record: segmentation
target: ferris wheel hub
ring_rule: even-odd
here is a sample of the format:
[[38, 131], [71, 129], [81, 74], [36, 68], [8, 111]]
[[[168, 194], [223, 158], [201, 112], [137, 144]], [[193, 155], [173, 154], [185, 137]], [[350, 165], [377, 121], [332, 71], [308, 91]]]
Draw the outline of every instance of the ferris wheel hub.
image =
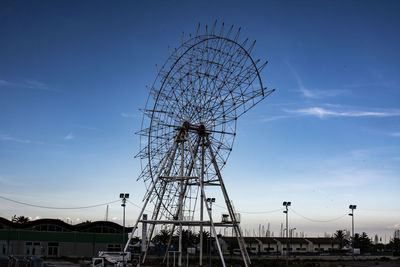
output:
[[186, 120], [183, 124], [182, 128], [186, 130], [189, 130], [190, 126], [191, 126], [189, 122], [187, 121]]
[[202, 137], [206, 135], [206, 129], [204, 125], [202, 123], [198, 128], [198, 132], [199, 136], [203, 136]]

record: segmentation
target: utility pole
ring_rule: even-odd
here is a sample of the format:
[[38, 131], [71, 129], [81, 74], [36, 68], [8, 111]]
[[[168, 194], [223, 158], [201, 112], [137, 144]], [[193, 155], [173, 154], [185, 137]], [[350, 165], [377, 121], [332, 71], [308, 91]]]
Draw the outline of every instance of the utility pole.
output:
[[286, 214], [286, 267], [288, 267], [289, 253], [289, 234], [288, 217], [288, 207], [291, 206], [291, 202], [284, 201], [283, 203], [283, 207], [284, 205], [286, 209], [282, 212]]
[[[125, 212], [126, 202], [129, 197], [129, 193], [120, 193], [120, 197], [122, 201], [121, 207], [122, 205], [123, 209], [123, 221], [122, 238], [122, 243], [125, 244]], [[122, 251], [123, 262], [123, 266], [126, 266], [125, 261], [125, 250]]]

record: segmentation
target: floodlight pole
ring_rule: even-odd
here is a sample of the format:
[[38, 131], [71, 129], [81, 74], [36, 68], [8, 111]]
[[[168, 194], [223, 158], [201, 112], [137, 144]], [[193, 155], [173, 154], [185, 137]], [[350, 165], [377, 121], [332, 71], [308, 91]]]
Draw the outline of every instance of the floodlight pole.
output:
[[[209, 257], [210, 267], [211, 267], [212, 260], [211, 259], [211, 242], [212, 244], [211, 237], [212, 239], [211, 230], [211, 223], [210, 225], [210, 235], [209, 239], [210, 237], [209, 244]], [[215, 201], [215, 198], [207, 198], [206, 200], [210, 205], [210, 212], [212, 216], [212, 203], [216, 202]]]
[[[122, 205], [123, 209], [123, 222], [122, 237], [123, 245], [125, 242], [125, 212], [126, 202], [129, 197], [129, 193], [120, 193], [120, 197], [122, 201], [121, 207]], [[122, 251], [123, 266], [126, 266], [125, 261], [125, 250]]]
[[351, 209], [351, 213], [348, 215], [352, 217], [352, 255], [354, 259], [354, 210], [355, 210], [357, 206], [355, 205], [349, 205], [349, 209]]
[[283, 207], [284, 205], [286, 209], [282, 212], [286, 214], [286, 267], [288, 266], [289, 252], [289, 235], [288, 216], [288, 206], [292, 205], [291, 204], [291, 202], [285, 201], [283, 203]]

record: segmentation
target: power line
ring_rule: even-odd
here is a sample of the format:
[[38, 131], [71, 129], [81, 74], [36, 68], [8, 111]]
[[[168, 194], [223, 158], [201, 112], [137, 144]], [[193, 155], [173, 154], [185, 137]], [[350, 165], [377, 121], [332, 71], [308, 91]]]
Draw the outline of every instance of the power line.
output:
[[75, 207], [59, 207], [45, 206], [32, 204], [15, 200], [2, 196], [0, 196], [0, 198], [8, 201], [22, 205], [39, 208], [48, 209], [58, 209], [62, 210], [69, 209], [86, 209], [91, 208], [108, 205], [114, 203], [118, 202], [121, 200], [117, 200], [105, 203], [87, 206]]
[[[88, 206], [74, 207], [59, 207], [45, 206], [33, 204], [28, 203], [11, 199], [0, 195], [0, 199], [2, 199], [15, 203], [22, 205], [39, 208], [48, 209], [64, 210], [83, 209], [93, 208], [107, 205], [115, 203], [120, 201], [119, 199], [114, 201], [112, 201], [105, 203], [92, 205]], [[327, 220], [320, 220], [312, 219], [301, 214], [297, 212], [293, 209], [290, 210], [297, 215], [309, 221], [314, 222], [318, 222], [323, 223], [336, 221], [348, 215], [347, 214], [347, 213], [341, 216], [331, 219]], [[238, 210], [239, 213], [252, 214], [259, 214], [272, 213], [280, 211], [282, 211], [282, 208], [266, 211], [240, 211]], [[142, 207], [129, 200], [128, 201], [129, 203], [140, 209], [142, 208]], [[222, 208], [226, 210], [226, 207], [215, 204], [214, 205], [221, 208]], [[151, 212], [150, 210], [146, 210], [144, 211]]]
[[348, 215], [347, 213], [338, 217], [332, 219], [326, 220], [318, 220], [312, 219], [300, 214], [300, 213], [297, 212], [293, 209], [291, 209], [292, 212], [301, 217], [309, 221], [313, 222], [317, 222], [324, 223], [336, 221]]
[[[278, 209], [266, 211], [242, 211], [238, 210], [237, 212], [241, 213], [250, 214], [260, 214], [271, 213], [281, 211], [284, 209], [280, 208]], [[214, 203], [214, 205], [225, 210], [227, 210], [226, 207], [218, 205]]]
[[266, 211], [238, 211], [239, 213], [252, 214], [259, 214], [272, 213], [284, 210], [281, 208], [278, 209]]
[[[140, 205], [136, 204], [135, 203], [130, 201], [131, 200], [127, 200], [127, 202], [128, 202], [136, 207], [140, 209], [142, 209], [142, 207]], [[146, 209], [144, 210], [150, 213], [152, 213], [152, 211]]]

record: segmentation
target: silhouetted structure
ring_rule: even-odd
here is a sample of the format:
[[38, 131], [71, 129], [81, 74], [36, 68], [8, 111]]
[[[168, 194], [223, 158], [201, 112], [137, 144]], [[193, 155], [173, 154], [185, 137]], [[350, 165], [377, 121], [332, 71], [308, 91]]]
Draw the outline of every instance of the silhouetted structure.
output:
[[[88, 257], [97, 256], [98, 251], [106, 250], [111, 251], [121, 251], [123, 246], [122, 236], [123, 228], [122, 226], [113, 222], [107, 221], [86, 222], [75, 225], [71, 225], [57, 219], [41, 219], [27, 222], [22, 224], [13, 222], [1, 217], [0, 218], [0, 254], [10, 255], [11, 254], [57, 257], [65, 256], [68, 257]], [[127, 232], [131, 231], [131, 228], [126, 228]]]

